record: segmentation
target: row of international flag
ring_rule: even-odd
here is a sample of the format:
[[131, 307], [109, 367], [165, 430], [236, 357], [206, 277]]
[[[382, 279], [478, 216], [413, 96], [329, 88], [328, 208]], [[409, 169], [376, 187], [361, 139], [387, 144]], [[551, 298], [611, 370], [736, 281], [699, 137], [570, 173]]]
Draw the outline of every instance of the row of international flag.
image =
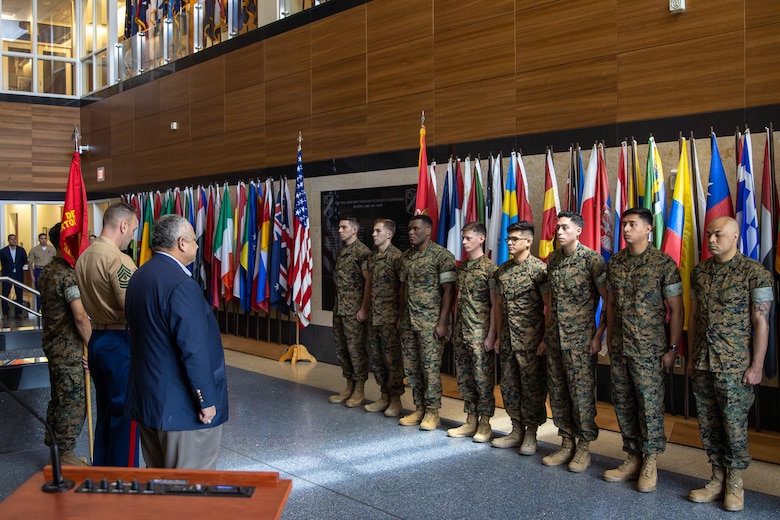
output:
[[[627, 208], [647, 207], [653, 215], [654, 228], [651, 240], [654, 246], [670, 255], [679, 267], [684, 287], [685, 324], [690, 310], [690, 274], [697, 263], [709, 257], [705, 231], [710, 222], [721, 216], [735, 217], [741, 229], [740, 252], [760, 262], [780, 280], [780, 261], [776, 247], [779, 239], [777, 190], [775, 183], [772, 132], [767, 128], [763, 163], [760, 211], [756, 199], [756, 183], [750, 130], [735, 135], [738, 162], [737, 175], [736, 212], [714, 132], [710, 135], [711, 161], [707, 191], [703, 189], [700, 167], [694, 139], [680, 138], [677, 172], [669, 203], [663, 167], [657, 145], [653, 137], [648, 139], [647, 160], [640, 164], [636, 140], [621, 143], [615, 191], [610, 188], [603, 142], [594, 144], [586, 166], [579, 145], [569, 148], [570, 166], [562, 204], [559, 195], [551, 148], [547, 150], [545, 161], [545, 188], [539, 237], [539, 256], [544, 262], [556, 246], [555, 237], [558, 213], [563, 210], [580, 212], [585, 223], [580, 239], [582, 244], [602, 254], [606, 260], [625, 245], [621, 230], [621, 215]], [[502, 156], [490, 157], [485, 191], [482, 186], [481, 161], [449, 159], [440, 207], [437, 203], [435, 162], [428, 164], [424, 124], [421, 129], [415, 214], [428, 214], [434, 222], [433, 235], [437, 243], [449, 249], [459, 261], [463, 258], [460, 229], [466, 222], [483, 221], [487, 229], [485, 253], [500, 265], [509, 258], [506, 242], [507, 226], [520, 220], [534, 221], [529, 196], [528, 176], [521, 153], [511, 152], [506, 180], [502, 178]], [[768, 377], [774, 377], [778, 369], [774, 311], [765, 368]]]
[[312, 269], [311, 241], [307, 200], [305, 192], [301, 150], [298, 146], [295, 199], [291, 200], [288, 182], [284, 177], [276, 184], [271, 178], [263, 182], [239, 182], [235, 189], [235, 208], [232, 202], [228, 184], [169, 189], [164, 192], [144, 192], [124, 195], [123, 200], [135, 208], [139, 223], [133, 254], [138, 265], [143, 265], [152, 255], [150, 242], [154, 223], [161, 215], [176, 214], [188, 219], [194, 230], [199, 248], [195, 262], [189, 267], [195, 280], [200, 283], [212, 306], [219, 308], [221, 300], [235, 302], [244, 313], [262, 311], [267, 313], [272, 309], [284, 314], [294, 311], [301, 328], [307, 327], [311, 318]]

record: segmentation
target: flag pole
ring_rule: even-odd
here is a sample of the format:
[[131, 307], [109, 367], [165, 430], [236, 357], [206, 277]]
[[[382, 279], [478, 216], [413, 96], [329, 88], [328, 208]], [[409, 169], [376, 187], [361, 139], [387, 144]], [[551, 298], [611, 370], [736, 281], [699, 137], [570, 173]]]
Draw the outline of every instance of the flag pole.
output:
[[[304, 345], [300, 343], [300, 324], [297, 312], [293, 312], [295, 319], [295, 323], [296, 335], [295, 344], [289, 346], [279, 360], [280, 363], [289, 360], [292, 365], [300, 361], [308, 361], [312, 363], [317, 363], [316, 359], [307, 349]], [[302, 135], [299, 131], [298, 139], [299, 161], [298, 165], [300, 169], [300, 153], [302, 141]], [[292, 284], [288, 284], [288, 290], [292, 290]]]

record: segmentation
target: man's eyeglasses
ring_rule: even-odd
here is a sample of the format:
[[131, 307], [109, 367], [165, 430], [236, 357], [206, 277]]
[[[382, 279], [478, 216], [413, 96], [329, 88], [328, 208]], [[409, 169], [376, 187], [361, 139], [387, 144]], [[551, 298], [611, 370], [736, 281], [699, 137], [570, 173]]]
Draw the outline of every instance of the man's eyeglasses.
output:
[[506, 244], [507, 243], [513, 243], [517, 242], [521, 240], [528, 240], [528, 238], [520, 237], [509, 237], [505, 239]]

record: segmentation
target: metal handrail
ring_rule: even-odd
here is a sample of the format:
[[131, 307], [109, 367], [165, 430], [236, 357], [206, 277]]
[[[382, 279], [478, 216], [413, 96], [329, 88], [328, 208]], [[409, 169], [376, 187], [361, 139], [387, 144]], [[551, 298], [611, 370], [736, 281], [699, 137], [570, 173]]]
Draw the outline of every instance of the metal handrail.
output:
[[[37, 297], [40, 297], [40, 292], [37, 290], [24, 284], [13, 278], [5, 276], [0, 276], [0, 282], [9, 283], [13, 284], [17, 289], [21, 288], [33, 294]], [[26, 310], [29, 313], [31, 313], [41, 319], [41, 313], [17, 302], [7, 297], [0, 294], [0, 299], [12, 304], [16, 307]]]

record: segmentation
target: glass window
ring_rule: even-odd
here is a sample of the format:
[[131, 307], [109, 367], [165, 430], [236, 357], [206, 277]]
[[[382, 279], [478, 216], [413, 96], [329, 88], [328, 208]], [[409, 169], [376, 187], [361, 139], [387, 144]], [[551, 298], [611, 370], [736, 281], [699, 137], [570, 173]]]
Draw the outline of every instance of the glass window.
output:
[[37, 29], [38, 55], [65, 57], [72, 57], [74, 48], [72, 35], [73, 15], [72, 4], [70, 0], [37, 0]]
[[30, 0], [3, 0], [2, 5], [2, 25], [3, 51], [32, 53], [31, 42], [32, 5]]
[[99, 49], [107, 47], [108, 33], [108, 18], [107, 7], [108, 1], [98, 1], [96, 5], [97, 9], [96, 18], [96, 43], [95, 48]]
[[95, 33], [94, 26], [93, 0], [86, 0], [84, 4], [83, 15], [83, 21], [84, 47], [82, 50], [82, 56], [90, 54], [95, 50], [95, 44], [94, 35]]
[[82, 62], [82, 83], [84, 92], [91, 92], [95, 90], [95, 85], [93, 75], [93, 68], [92, 57], [90, 56]]
[[106, 50], [102, 50], [95, 55], [96, 81], [95, 90], [108, 86], [108, 54]]
[[38, 78], [39, 86], [38, 91], [43, 93], [67, 95], [73, 95], [75, 92], [73, 77], [73, 64], [68, 62], [42, 59], [38, 59]]
[[2, 74], [3, 82], [2, 86], [3, 90], [25, 92], [32, 92], [32, 57], [3, 56], [2, 61]]

